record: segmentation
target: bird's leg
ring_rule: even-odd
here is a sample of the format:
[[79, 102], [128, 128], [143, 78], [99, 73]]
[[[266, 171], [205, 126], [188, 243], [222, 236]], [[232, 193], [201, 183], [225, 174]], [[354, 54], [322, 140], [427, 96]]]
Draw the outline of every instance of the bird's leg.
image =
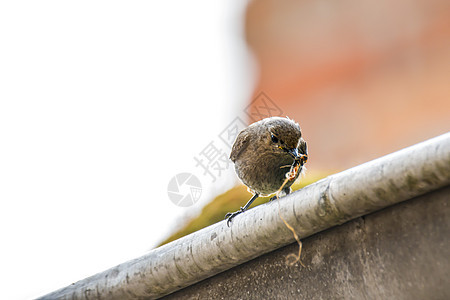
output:
[[243, 212], [248, 209], [248, 208], [252, 203], [255, 199], [259, 197], [259, 194], [255, 193], [252, 197], [246, 204], [245, 206], [240, 208], [241, 209], [237, 211], [232, 213], [228, 213], [225, 215], [225, 219], [227, 219], [227, 226], [229, 226], [229, 224], [235, 216]]
[[[291, 190], [291, 188], [289, 187], [285, 188], [284, 187], [282, 191], [284, 195], [282, 196], [290, 194]], [[277, 199], [278, 197], [277, 195], [273, 195], [275, 196], [271, 197], [269, 201], [272, 201]]]
[[269, 199], [269, 202], [276, 200], [278, 197], [275, 193], [275, 195]]

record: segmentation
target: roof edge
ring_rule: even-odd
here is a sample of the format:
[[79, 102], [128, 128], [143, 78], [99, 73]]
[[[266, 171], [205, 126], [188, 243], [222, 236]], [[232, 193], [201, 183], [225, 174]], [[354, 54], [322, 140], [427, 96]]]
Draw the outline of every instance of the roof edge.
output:
[[224, 221], [215, 224], [155, 249], [145, 255], [80, 281], [44, 296], [39, 299], [93, 299], [158, 298], [200, 281], [295, 241], [293, 235], [280, 218], [279, 213], [297, 232], [301, 239], [318, 232], [358, 217], [443, 187], [450, 184], [450, 132], [347, 170], [330, 176], [276, 201], [261, 205], [235, 217], [229, 228]]

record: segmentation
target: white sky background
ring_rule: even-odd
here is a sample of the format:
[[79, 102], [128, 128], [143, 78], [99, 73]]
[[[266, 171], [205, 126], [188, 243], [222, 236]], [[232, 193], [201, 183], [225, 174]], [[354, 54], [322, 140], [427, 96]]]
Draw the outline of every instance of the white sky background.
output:
[[[251, 68], [242, 38], [242, 18], [246, 1], [236, 0], [206, 1], [181, 1], [1, 1], [0, 6], [0, 234], [0, 278], [2, 299], [28, 299], [44, 294], [143, 254], [169, 234], [182, 219], [197, 212], [210, 196], [222, 192], [235, 182], [229, 171], [213, 184], [195, 165], [193, 158], [211, 141], [217, 141], [217, 135], [241, 112], [252, 89]], [[177, 207], [168, 200], [167, 185], [171, 177], [181, 172], [198, 173], [204, 189], [200, 203], [189, 209]]]

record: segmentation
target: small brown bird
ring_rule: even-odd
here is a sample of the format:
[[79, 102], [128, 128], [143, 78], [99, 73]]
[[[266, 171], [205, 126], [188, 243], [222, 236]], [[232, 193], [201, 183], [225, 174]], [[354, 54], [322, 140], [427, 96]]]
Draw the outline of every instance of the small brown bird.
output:
[[[291, 191], [290, 186], [295, 182], [302, 170], [302, 168], [307, 159], [307, 146], [302, 137], [300, 126], [290, 118], [270, 117], [254, 123], [240, 132], [237, 137], [233, 145], [230, 158], [235, 163], [235, 170], [238, 176], [254, 195], [243, 208], [233, 213], [227, 213], [225, 217], [228, 226], [232, 219], [237, 215], [245, 211], [251, 205], [254, 200], [260, 196], [266, 196], [277, 192], [286, 180], [292, 166], [297, 166], [298, 170], [293, 178], [288, 179], [281, 192], [288, 195]], [[271, 200], [276, 199], [275, 195]]]

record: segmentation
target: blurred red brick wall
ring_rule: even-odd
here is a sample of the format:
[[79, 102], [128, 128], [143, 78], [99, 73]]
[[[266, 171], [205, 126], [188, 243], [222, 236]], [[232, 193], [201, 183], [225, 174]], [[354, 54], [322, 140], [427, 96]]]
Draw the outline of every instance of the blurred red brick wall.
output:
[[319, 0], [254, 0], [247, 6], [245, 30], [247, 43], [256, 57], [259, 71], [254, 97], [263, 91], [282, 109], [283, 114], [295, 119], [301, 126], [310, 151], [309, 167], [316, 169], [340, 169], [347, 168], [448, 131], [450, 127], [450, 0], [403, 0], [393, 1], [381, 0], [341, 1]]

